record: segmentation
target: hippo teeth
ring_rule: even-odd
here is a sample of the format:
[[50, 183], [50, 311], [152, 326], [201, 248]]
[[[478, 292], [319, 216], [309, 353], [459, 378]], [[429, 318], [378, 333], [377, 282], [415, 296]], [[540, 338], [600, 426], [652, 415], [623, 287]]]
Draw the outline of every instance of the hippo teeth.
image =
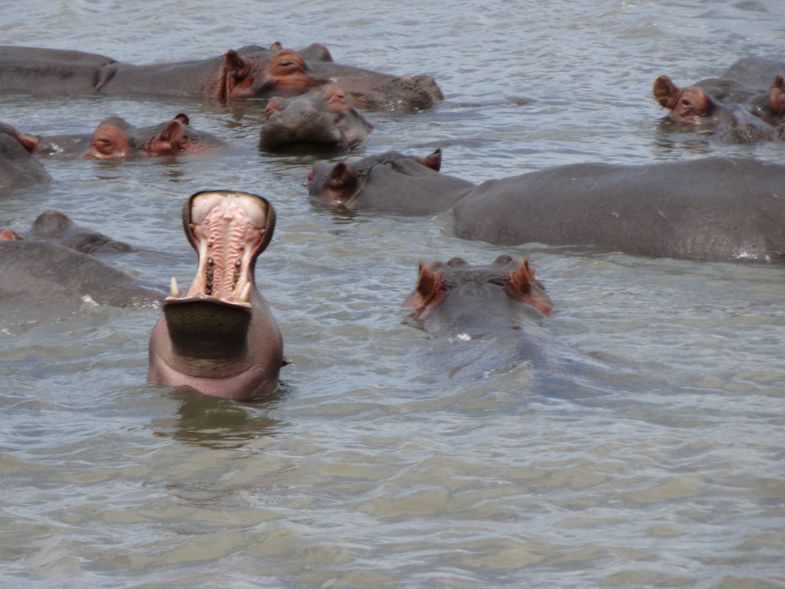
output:
[[241, 303], [248, 303], [250, 297], [251, 283], [247, 282], [243, 288], [240, 295], [240, 299], [239, 299]]
[[170, 297], [173, 298], [178, 298], [180, 297], [180, 293], [176, 279], [173, 275], [170, 281]]

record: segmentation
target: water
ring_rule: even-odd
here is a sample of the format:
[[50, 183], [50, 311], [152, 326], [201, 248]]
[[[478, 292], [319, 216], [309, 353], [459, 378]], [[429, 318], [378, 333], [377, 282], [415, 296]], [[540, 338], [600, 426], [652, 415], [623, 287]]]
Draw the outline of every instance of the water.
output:
[[[61, 209], [77, 221], [151, 251], [109, 258], [114, 265], [161, 287], [174, 275], [186, 285], [195, 271], [195, 258], [181, 230], [179, 211], [186, 197], [200, 189], [231, 188], [269, 197], [279, 213], [275, 238], [257, 266], [257, 278], [276, 315], [294, 364], [282, 370], [283, 392], [274, 399], [243, 405], [145, 383], [147, 338], [160, 310], [91, 307], [60, 317], [39, 308], [0, 316], [0, 585], [34, 587], [785, 587], [785, 399], [783, 267], [656, 260], [572, 248], [498, 247], [453, 238], [447, 220], [332, 214], [307, 203], [304, 182], [314, 157], [262, 155], [256, 148], [261, 106], [172, 101], [1, 97], [0, 119], [34, 134], [86, 132], [111, 113], [145, 126], [187, 111], [194, 127], [216, 133], [235, 145], [227, 155], [118, 163], [46, 161], [55, 184], [2, 198], [0, 226], [23, 230], [45, 208]], [[656, 126], [664, 113], [651, 97], [651, 82], [665, 72], [680, 86], [718, 73], [748, 54], [781, 56], [785, 26], [779, 1], [473, 3], [271, 2], [175, 2], [6, 0], [0, 19], [0, 43], [84, 49], [135, 63], [212, 56], [249, 43], [302, 47], [317, 40], [327, 45], [338, 62], [401, 74], [431, 73], [447, 97], [436, 109], [414, 115], [369, 114], [376, 130], [355, 156], [393, 149], [421, 155], [444, 148], [443, 171], [478, 182], [559, 164], [590, 161], [630, 163], [731, 154], [783, 162], [783, 143], [727, 146], [693, 134], [665, 135]], [[417, 261], [459, 257], [486, 264], [500, 254], [529, 255], [555, 304], [548, 326], [556, 342], [574, 356], [616, 367], [605, 377], [544, 378], [527, 365], [486, 379], [452, 380], [427, 359], [437, 343], [403, 322], [400, 305], [416, 283]]]

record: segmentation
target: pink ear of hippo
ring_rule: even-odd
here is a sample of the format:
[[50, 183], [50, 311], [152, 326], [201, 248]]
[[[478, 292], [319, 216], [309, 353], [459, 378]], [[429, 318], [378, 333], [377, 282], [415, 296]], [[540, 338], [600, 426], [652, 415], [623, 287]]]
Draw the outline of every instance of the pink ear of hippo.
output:
[[676, 106], [681, 91], [672, 82], [669, 77], [665, 75], [660, 75], [655, 81], [653, 85], [652, 90], [655, 100], [664, 108], [672, 109]]
[[520, 300], [534, 307], [546, 315], [550, 314], [552, 310], [552, 303], [545, 292], [544, 288], [534, 277], [535, 272], [534, 268], [529, 265], [528, 258], [524, 258], [517, 269], [507, 274], [507, 279], [509, 287], [513, 295]]
[[444, 286], [443, 277], [440, 272], [433, 271], [436, 262], [427, 265], [421, 260], [418, 265], [418, 277], [414, 293], [404, 302], [404, 307], [415, 307], [416, 316], [437, 305], [442, 299], [444, 295]]
[[412, 157], [417, 161], [423, 165], [432, 169], [438, 172], [440, 170], [442, 159], [442, 152], [440, 148], [437, 148], [434, 152], [422, 158], [416, 157]]
[[770, 98], [770, 107], [773, 112], [781, 114], [785, 113], [785, 79], [782, 74], [778, 73], [775, 77], [769, 92]]
[[24, 240], [21, 236], [12, 230], [7, 229], [0, 232], [0, 241], [10, 240], [8, 241], [17, 240]]

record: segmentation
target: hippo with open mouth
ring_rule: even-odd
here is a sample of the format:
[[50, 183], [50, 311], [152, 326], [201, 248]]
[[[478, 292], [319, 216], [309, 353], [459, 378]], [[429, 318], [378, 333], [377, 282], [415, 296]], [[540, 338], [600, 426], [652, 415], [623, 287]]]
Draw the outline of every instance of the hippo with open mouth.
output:
[[205, 394], [241, 401], [275, 392], [283, 359], [282, 337], [265, 299], [256, 289], [254, 277], [255, 260], [271, 241], [275, 224], [275, 210], [265, 198], [248, 193], [220, 190], [198, 192], [190, 197], [183, 207], [183, 224], [186, 235], [199, 257], [197, 273], [188, 291], [181, 298], [175, 278], [172, 279], [171, 292], [163, 304], [164, 317], [154, 326], [149, 345], [148, 382], [174, 386], [188, 385]]

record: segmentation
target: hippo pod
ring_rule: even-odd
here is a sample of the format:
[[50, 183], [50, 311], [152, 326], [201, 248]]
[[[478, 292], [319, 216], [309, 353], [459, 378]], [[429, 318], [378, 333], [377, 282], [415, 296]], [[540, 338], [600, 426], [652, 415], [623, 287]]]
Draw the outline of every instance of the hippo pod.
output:
[[278, 385], [278, 375], [283, 359], [282, 338], [267, 303], [255, 286], [254, 272], [257, 256], [269, 245], [275, 226], [275, 213], [271, 204], [261, 197], [247, 193], [228, 191], [206, 191], [193, 194], [183, 207], [183, 224], [186, 235], [199, 257], [196, 276], [185, 295], [181, 297], [176, 281], [172, 280], [170, 296], [163, 303], [164, 317], [154, 326], [149, 345], [148, 381], [171, 386], [188, 385], [203, 393], [238, 400], [247, 400], [274, 392]]
[[260, 148], [271, 151], [292, 148], [304, 149], [318, 147], [344, 150], [366, 141], [373, 126], [350, 104], [345, 93], [338, 86], [330, 86], [322, 90], [317, 90], [301, 96], [290, 99], [275, 97], [269, 100], [266, 107], [266, 118], [260, 132]]
[[333, 209], [351, 211], [365, 209], [383, 212], [410, 215], [427, 215], [445, 211], [473, 189], [475, 185], [465, 180], [438, 173], [442, 157], [441, 150], [437, 150], [423, 158], [405, 155], [397, 152], [388, 152], [363, 158], [352, 162], [342, 161], [335, 164], [317, 162], [308, 175], [308, 194], [311, 199]]
[[199, 60], [139, 65], [121, 63], [102, 55], [42, 48], [6, 46], [0, 48], [0, 91], [7, 94], [16, 93], [36, 95], [97, 94], [112, 96], [170, 96], [229, 101], [298, 95], [333, 83], [341, 86], [356, 107], [372, 110], [385, 110], [411, 112], [427, 108], [442, 99], [441, 91], [430, 76], [396, 76], [334, 63], [330, 54], [322, 45], [315, 44], [301, 51], [285, 49], [276, 43], [269, 49], [253, 45], [229, 50], [222, 56]]
[[490, 373], [509, 369], [525, 361], [531, 361], [541, 366], [546, 358], [549, 345], [541, 320], [552, 311], [552, 304], [543, 286], [534, 276], [534, 270], [525, 258], [519, 262], [504, 254], [488, 265], [471, 265], [461, 258], [453, 258], [446, 263], [435, 261], [428, 264], [420, 262], [415, 289], [404, 303], [404, 308], [411, 310], [410, 318], [416, 326], [445, 342], [438, 352], [446, 363], [450, 375], [480, 374], [486, 376]]

